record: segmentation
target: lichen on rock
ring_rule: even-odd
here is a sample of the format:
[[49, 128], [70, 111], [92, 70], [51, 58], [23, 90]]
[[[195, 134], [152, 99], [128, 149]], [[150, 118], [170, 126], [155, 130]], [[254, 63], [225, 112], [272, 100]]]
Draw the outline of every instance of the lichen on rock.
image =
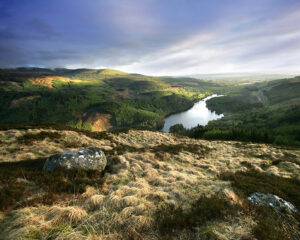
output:
[[96, 147], [91, 147], [89, 148], [83, 149], [76, 151], [66, 152], [50, 156], [46, 161], [43, 167], [43, 171], [54, 171], [58, 167], [63, 167], [67, 169], [77, 169], [92, 170], [96, 170], [103, 171], [106, 166], [107, 162], [106, 156], [100, 148]]
[[297, 210], [295, 206], [292, 203], [288, 202], [281, 198], [277, 196], [272, 194], [268, 194], [256, 192], [256, 193], [251, 194], [248, 198], [248, 200], [257, 205], [266, 205], [271, 207], [281, 212], [286, 212], [284, 211], [293, 212], [297, 212]]

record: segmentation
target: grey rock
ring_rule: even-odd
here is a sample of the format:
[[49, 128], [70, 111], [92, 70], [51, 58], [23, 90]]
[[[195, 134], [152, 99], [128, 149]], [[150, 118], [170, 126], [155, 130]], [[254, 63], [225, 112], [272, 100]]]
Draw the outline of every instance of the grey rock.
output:
[[55, 168], [59, 167], [63, 167], [67, 169], [77, 169], [92, 170], [96, 170], [103, 171], [106, 166], [107, 162], [106, 156], [105, 155], [101, 149], [96, 147], [91, 147], [89, 148], [83, 149], [76, 151], [72, 151], [59, 154], [56, 154], [49, 157], [46, 161], [43, 167], [44, 172], [45, 171], [54, 171]]
[[288, 202], [281, 198], [275, 195], [271, 194], [267, 194], [263, 193], [255, 192], [248, 197], [248, 200], [257, 205], [266, 205], [276, 209], [281, 212], [287, 212], [285, 211], [292, 212], [297, 212], [297, 210], [293, 204], [289, 202]]

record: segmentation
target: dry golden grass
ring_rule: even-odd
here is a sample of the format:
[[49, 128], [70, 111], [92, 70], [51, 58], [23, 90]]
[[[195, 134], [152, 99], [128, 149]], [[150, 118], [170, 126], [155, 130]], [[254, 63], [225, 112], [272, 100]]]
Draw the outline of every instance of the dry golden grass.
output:
[[28, 79], [34, 84], [43, 85], [49, 88], [53, 88], [54, 80], [57, 80], [62, 81], [67, 83], [78, 82], [83, 82], [83, 80], [69, 78], [58, 76], [45, 76], [41, 77]]
[[55, 224], [66, 223], [75, 224], [86, 217], [87, 217], [87, 215], [86, 211], [76, 206], [61, 207], [57, 206], [54, 206], [49, 209], [47, 214], [46, 216], [46, 220], [50, 220]]
[[106, 140], [98, 140], [90, 138], [83, 134], [71, 131], [67, 131], [47, 130], [49, 132], [57, 133], [61, 134], [61, 138], [53, 140], [48, 138], [41, 141], [35, 141], [28, 145], [24, 143], [18, 141], [18, 137], [22, 137], [26, 134], [37, 134], [45, 130], [42, 129], [30, 129], [28, 130], [18, 130], [0, 131], [0, 162], [10, 162], [26, 160], [39, 158], [43, 157], [47, 157], [54, 154], [62, 152], [75, 150], [79, 148], [83, 148], [89, 146], [101, 146], [105, 150], [111, 150], [110, 142]]
[[[108, 152], [108, 160], [112, 162], [109, 172], [104, 175], [106, 186], [100, 190], [93, 187], [87, 187], [85, 192], [75, 198], [73, 202], [66, 203], [62, 202], [52, 206], [44, 206], [20, 208], [10, 212], [0, 214], [0, 239], [35, 239], [29, 236], [40, 236], [36, 239], [44, 239], [51, 234], [55, 234], [55, 239], [160, 239], [153, 216], [158, 207], [164, 204], [172, 204], [177, 205], [186, 204], [198, 198], [202, 194], [211, 195], [222, 192], [224, 197], [241, 204], [240, 199], [233, 193], [229, 182], [220, 180], [217, 175], [225, 170], [235, 172], [240, 170], [255, 169], [271, 174], [287, 177], [299, 176], [300, 166], [294, 162], [300, 161], [299, 151], [293, 150], [293, 162], [287, 161], [272, 166], [273, 161], [280, 160], [290, 151], [263, 144], [242, 144], [231, 142], [195, 140], [160, 132], [130, 130], [128, 133], [110, 134], [111, 139], [94, 139], [78, 132], [37, 129], [32, 130], [16, 130], [0, 131], [0, 162], [17, 161], [47, 157], [53, 154], [65, 151], [79, 149], [86, 146], [99, 146]], [[249, 235], [254, 224], [253, 218], [245, 216], [240, 216], [224, 221], [214, 221], [209, 223], [208, 228], [220, 239], [239, 239], [244, 236]], [[31, 132], [35, 134], [42, 131], [58, 132], [63, 136], [55, 140], [47, 138], [29, 145], [16, 141], [19, 137]], [[181, 145], [185, 146], [196, 145], [200, 148], [204, 146], [210, 150], [204, 154], [198, 154], [193, 151], [173, 152], [156, 152], [153, 148], [164, 144], [169, 145]], [[203, 233], [203, 229], [199, 229], [199, 233], [186, 230], [180, 231], [175, 239], [194, 239]], [[112, 150], [120, 145], [133, 147], [121, 154], [114, 154]], [[143, 152], [134, 149], [144, 149]]]
[[87, 120], [84, 122], [89, 123], [91, 123], [93, 131], [106, 131], [112, 127], [111, 122], [111, 118], [113, 117], [109, 114], [101, 114], [97, 112], [89, 116]]
[[255, 223], [251, 217], [240, 216], [240, 217], [226, 219], [226, 221], [215, 221], [211, 223], [206, 227], [215, 234], [218, 239], [234, 240], [238, 239], [242, 239], [242, 238], [247, 236], [251, 237], [251, 231]]
[[105, 197], [104, 195], [96, 194], [92, 196], [85, 202], [84, 208], [85, 208], [89, 211], [93, 210], [98, 209], [102, 206], [103, 201]]
[[172, 87], [168, 88], [162, 90], [164, 91], [167, 91], [176, 92], [180, 91], [180, 88], [178, 87]]
[[98, 192], [99, 191], [95, 188], [91, 186], [87, 186], [85, 191], [82, 195], [83, 198], [87, 198], [97, 194]]

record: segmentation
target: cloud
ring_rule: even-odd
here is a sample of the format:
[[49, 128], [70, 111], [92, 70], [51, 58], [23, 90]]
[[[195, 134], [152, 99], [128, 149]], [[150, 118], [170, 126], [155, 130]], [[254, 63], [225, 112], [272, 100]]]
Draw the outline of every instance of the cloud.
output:
[[[153, 73], [160, 75], [209, 73], [223, 72], [274, 71], [300, 71], [300, 33], [296, 22], [300, 22], [300, 8], [294, 8], [273, 15], [268, 18], [257, 20], [257, 16], [248, 15], [244, 21], [231, 20], [229, 24], [218, 25], [215, 29], [206, 30], [200, 34], [191, 37], [176, 43], [169, 47], [144, 57], [141, 63], [129, 65], [124, 67], [120, 66], [123, 70], [131, 71], [138, 68], [140, 72]], [[275, 20], [270, 19], [274, 17]]]
[[67, 0], [63, 1], [53, 0], [51, 2], [34, 0], [30, 1], [11, 0], [0, 6], [0, 13], [5, 11], [0, 24], [0, 47], [3, 51], [0, 57], [0, 67], [27, 65], [43, 65], [51, 67], [87, 67], [91, 68], [104, 67], [115, 68], [126, 71], [157, 75], [178, 75], [204, 73], [235, 72], [264, 71], [294, 71], [300, 68], [299, 64], [300, 60], [300, 33], [296, 23], [300, 22], [300, 2], [295, 0], [242, 0], [237, 2], [233, 0], [219, 1], [174, 0], [171, 5], [168, 0], [145, 0], [87, 1], [79, 0], [75, 1]]
[[50, 38], [53, 36], [57, 35], [57, 34], [53, 29], [50, 24], [46, 23], [43, 19], [35, 18], [34, 18], [27, 23], [26, 30], [32, 32], [34, 35], [42, 37]]

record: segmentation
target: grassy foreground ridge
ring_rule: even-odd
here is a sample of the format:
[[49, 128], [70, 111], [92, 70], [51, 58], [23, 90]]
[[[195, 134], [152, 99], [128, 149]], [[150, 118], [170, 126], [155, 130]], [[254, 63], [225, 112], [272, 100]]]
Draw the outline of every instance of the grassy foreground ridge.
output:
[[[296, 222], [300, 220], [299, 213], [289, 214], [281, 214], [268, 207], [258, 207], [247, 201], [247, 196], [256, 191], [275, 194], [291, 202], [299, 209], [300, 205], [299, 177], [300, 169], [300, 152], [298, 148], [293, 149], [263, 144], [199, 140], [166, 133], [142, 130], [135, 130], [111, 132], [92, 132], [60, 126], [19, 126], [18, 128], [8, 127], [0, 131], [0, 184], [1, 188], [0, 201], [0, 239], [172, 239], [298, 239], [300, 235], [299, 227]], [[42, 171], [43, 163], [48, 156], [55, 153], [79, 149], [88, 146], [97, 146], [102, 148], [106, 155], [109, 163], [104, 172], [68, 171], [60, 169], [51, 174]]]

